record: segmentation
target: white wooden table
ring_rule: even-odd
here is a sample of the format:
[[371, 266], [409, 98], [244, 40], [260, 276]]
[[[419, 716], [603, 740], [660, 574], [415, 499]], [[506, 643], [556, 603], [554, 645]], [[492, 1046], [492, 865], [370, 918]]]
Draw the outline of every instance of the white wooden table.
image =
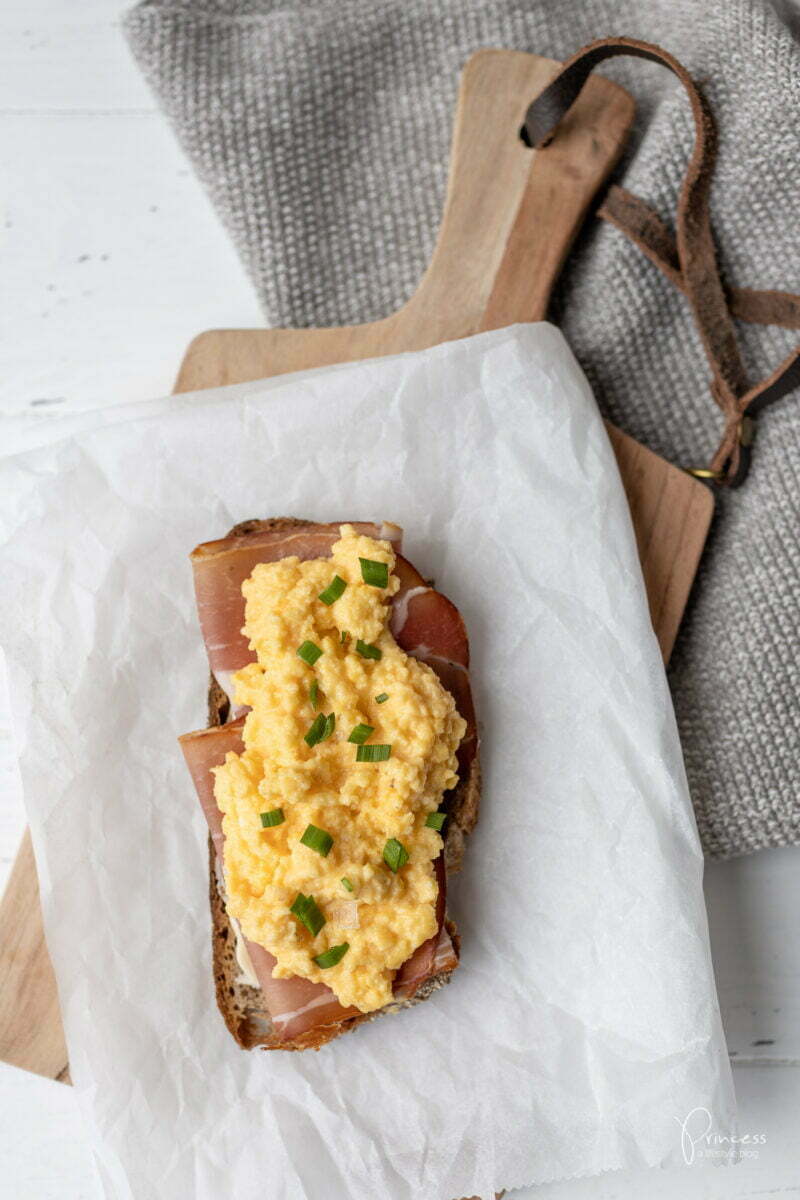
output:
[[[206, 327], [259, 325], [264, 320], [227, 238], [136, 70], [118, 30], [119, 0], [5, 0], [0, 17], [0, 277], [0, 449], [7, 452], [34, 425], [61, 413], [168, 393], [184, 347], [195, 333]], [[800, 848], [764, 853], [707, 868], [706, 889], [718, 987], [740, 1104], [742, 1131], [767, 1134], [757, 1160], [725, 1171], [702, 1167], [635, 1177], [622, 1175], [526, 1190], [520, 1197], [618, 1200], [751, 1197], [775, 1194], [800, 1197], [800, 876]], [[0, 1197], [21, 1200], [92, 1200], [97, 1195], [70, 1089], [0, 1066]], [[4, 884], [24, 823], [7, 728], [0, 719], [0, 889]]]

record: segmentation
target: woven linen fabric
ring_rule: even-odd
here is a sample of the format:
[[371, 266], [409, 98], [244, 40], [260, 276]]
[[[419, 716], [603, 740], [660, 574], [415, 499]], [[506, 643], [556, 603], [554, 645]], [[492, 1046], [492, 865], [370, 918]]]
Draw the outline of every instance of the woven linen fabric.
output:
[[[658, 43], [680, 58], [705, 90], [722, 133], [711, 208], [723, 277], [740, 286], [798, 291], [797, 193], [800, 176], [800, 51], [776, 10], [760, 0], [484, 0], [201, 0], [144, 0], [124, 20], [129, 44], [219, 211], [259, 292], [270, 325], [336, 325], [374, 319], [395, 310], [414, 290], [433, 249], [443, 202], [459, 73], [469, 55], [483, 47], [513, 48], [562, 59], [595, 37], [626, 35]], [[720, 494], [714, 528], [671, 663], [670, 678], [700, 834], [707, 856], [722, 857], [800, 841], [800, 744], [797, 603], [800, 587], [797, 498], [800, 493], [800, 399], [794, 394], [763, 415], [750, 478], [741, 490]], [[721, 434], [721, 420], [708, 392], [709, 371], [685, 301], [621, 233], [599, 221], [589, 223], [564, 273], [552, 310], [586, 371], [605, 415], [663, 456], [683, 465], [708, 462]], [[671, 223], [693, 133], [686, 97], [670, 73], [650, 64], [619, 59], [605, 70], [638, 100], [635, 137], [615, 176]], [[797, 333], [744, 325], [739, 329], [752, 383], [766, 374], [795, 343]]]

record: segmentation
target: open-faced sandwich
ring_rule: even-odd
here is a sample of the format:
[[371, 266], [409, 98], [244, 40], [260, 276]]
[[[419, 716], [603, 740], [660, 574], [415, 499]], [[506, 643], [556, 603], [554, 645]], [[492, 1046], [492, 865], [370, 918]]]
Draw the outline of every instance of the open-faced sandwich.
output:
[[479, 795], [478, 740], [469, 682], [468, 640], [459, 611], [400, 555], [401, 529], [364, 523], [324, 525], [283, 518], [244, 522], [223, 539], [198, 546], [191, 555], [199, 617], [210, 663], [209, 728], [182, 736], [181, 746], [209, 826], [213, 961], [218, 1004], [231, 1033], [242, 1048], [301, 1049], [317, 1047], [378, 1014], [420, 1001], [447, 981], [458, 963], [459, 939], [445, 912], [446, 876], [461, 866], [465, 836], [476, 824]]

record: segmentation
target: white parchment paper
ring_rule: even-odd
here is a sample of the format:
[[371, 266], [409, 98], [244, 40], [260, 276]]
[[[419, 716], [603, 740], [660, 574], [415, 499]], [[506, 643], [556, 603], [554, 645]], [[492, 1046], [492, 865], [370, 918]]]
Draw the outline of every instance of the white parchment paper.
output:
[[[0, 639], [7, 655], [23, 784], [40, 874], [47, 935], [57, 974], [72, 1069], [109, 1197], [139, 1200], [375, 1200], [444, 1200], [607, 1169], [680, 1162], [679, 1121], [703, 1105], [719, 1129], [732, 1129], [733, 1099], [709, 956], [700, 854], [667, 686], [653, 636], [622, 486], [590, 389], [557, 329], [539, 324], [492, 332], [418, 353], [113, 410], [60, 423], [61, 440], [0, 462]], [[460, 606], [470, 633], [484, 772], [482, 818], [447, 900], [462, 934], [462, 965], [448, 987], [414, 1010], [378, 1020], [314, 1053], [243, 1053], [231, 1041], [215, 1008], [209, 960], [205, 825], [174, 739], [204, 723], [206, 664], [193, 608], [188, 551], [248, 516], [290, 514], [318, 520], [389, 519], [404, 525], [408, 557]]]

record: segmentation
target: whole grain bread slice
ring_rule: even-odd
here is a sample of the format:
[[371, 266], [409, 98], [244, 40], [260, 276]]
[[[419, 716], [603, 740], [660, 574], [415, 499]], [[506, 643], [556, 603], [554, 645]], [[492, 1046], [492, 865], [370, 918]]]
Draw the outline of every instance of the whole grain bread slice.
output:
[[[217, 1003], [229, 1032], [243, 1049], [255, 1048], [293, 1050], [316, 1049], [362, 1023], [387, 1013], [410, 1007], [424, 1000], [449, 981], [452, 970], [443, 971], [425, 981], [411, 998], [397, 1001], [373, 1013], [361, 1014], [328, 1026], [313, 1029], [291, 1040], [281, 1040], [276, 1036], [261, 990], [250, 985], [243, 976], [236, 955], [236, 935], [225, 906], [224, 885], [212, 840], [209, 835], [209, 897], [211, 913], [213, 970]], [[480, 767], [477, 749], [467, 773], [444, 798], [448, 817], [445, 836], [445, 864], [448, 874], [459, 870], [462, 864], [465, 840], [477, 822], [480, 797]], [[228, 536], [241, 536], [249, 533], [284, 529], [313, 523], [299, 518], [283, 517], [263, 520], [253, 519], [236, 524]], [[224, 725], [229, 713], [229, 699], [211, 674], [208, 695], [209, 726]], [[448, 920], [446, 925], [458, 955], [459, 939], [454, 925]]]

